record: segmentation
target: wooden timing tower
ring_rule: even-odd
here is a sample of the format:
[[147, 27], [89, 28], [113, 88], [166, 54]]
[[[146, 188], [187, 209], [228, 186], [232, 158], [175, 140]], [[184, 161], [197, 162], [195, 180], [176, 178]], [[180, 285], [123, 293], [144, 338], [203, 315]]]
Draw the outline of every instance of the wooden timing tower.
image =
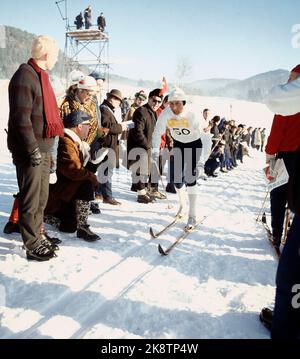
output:
[[[99, 72], [101, 77], [105, 80], [105, 87], [109, 88], [109, 36], [107, 32], [100, 31], [94, 24], [88, 29], [83, 29], [77, 30], [75, 26], [70, 26], [67, 14], [67, 0], [56, 1], [56, 4], [65, 23], [65, 39], [64, 62], [64, 68], [65, 78], [67, 78], [72, 70], [77, 69], [83, 69], [89, 67], [83, 72], [91, 72], [95, 71]], [[62, 14], [59, 3], [65, 3], [65, 16]]]

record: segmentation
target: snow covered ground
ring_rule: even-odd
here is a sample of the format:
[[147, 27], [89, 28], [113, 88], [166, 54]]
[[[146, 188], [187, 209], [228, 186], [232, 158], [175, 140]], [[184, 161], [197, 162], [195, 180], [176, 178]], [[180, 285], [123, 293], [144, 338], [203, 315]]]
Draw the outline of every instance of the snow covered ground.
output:
[[[48, 225], [49, 233], [63, 240], [57, 258], [45, 263], [27, 262], [19, 234], [6, 235], [1, 231], [8, 219], [13, 199], [12, 194], [17, 192], [15, 170], [6, 149], [6, 141], [3, 129], [7, 120], [7, 106], [2, 106], [0, 120], [0, 321], [0, 338], [160, 338], [164, 339], [197, 338], [269, 338], [269, 333], [258, 321], [258, 314], [263, 306], [273, 305], [275, 291], [274, 284], [277, 263], [263, 229], [254, 221], [265, 196], [265, 184], [262, 173], [264, 155], [256, 151], [251, 152], [253, 158], [245, 158], [245, 163], [232, 172], [204, 182], [198, 208], [199, 216], [208, 216], [203, 224], [182, 243], [167, 257], [160, 257], [157, 248], [158, 242], [167, 247], [185, 224], [181, 222], [159, 239], [150, 239], [149, 225], [158, 230], [169, 221], [177, 209], [176, 195], [168, 195], [169, 200], [146, 205], [136, 203], [136, 194], [129, 191], [131, 177], [124, 168], [116, 171], [113, 186], [116, 198], [123, 203], [118, 208], [100, 203], [102, 214], [90, 216], [89, 221], [93, 230], [103, 238], [100, 242], [88, 244], [72, 235], [61, 234]], [[8, 101], [3, 94], [0, 101]], [[269, 119], [260, 127], [267, 127]]]

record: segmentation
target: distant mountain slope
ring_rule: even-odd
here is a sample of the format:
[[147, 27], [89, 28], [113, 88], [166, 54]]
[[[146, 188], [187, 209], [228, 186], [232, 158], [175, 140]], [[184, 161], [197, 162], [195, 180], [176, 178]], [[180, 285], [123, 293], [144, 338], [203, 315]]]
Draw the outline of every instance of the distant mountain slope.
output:
[[231, 84], [239, 82], [241, 80], [231, 79], [219, 79], [215, 78], [217, 79], [210, 79], [194, 81], [185, 85], [187, 86], [185, 87], [190, 88], [197, 89], [201, 91], [205, 94], [209, 94], [213, 91]]
[[210, 93], [214, 96], [233, 97], [232, 98], [248, 100], [253, 101], [260, 101], [267, 95], [271, 88], [279, 84], [286, 83], [290, 72], [280, 69], [278, 70], [272, 71], [256, 75], [245, 80], [230, 84], [221, 88], [215, 90]]
[[[281, 69], [260, 74], [244, 80], [228, 79], [212, 79], [200, 80], [185, 84], [183, 88], [189, 95], [216, 96], [227, 97], [260, 102], [268, 93], [273, 86], [286, 82], [289, 72]], [[30, 56], [30, 51], [32, 40], [36, 36], [25, 31], [9, 26], [0, 26], [0, 79], [10, 79], [21, 63], [26, 62]], [[161, 86], [160, 81], [151, 81], [142, 79], [138, 80], [131, 79], [114, 74], [110, 74], [110, 79], [116, 84], [126, 85], [140, 88], [151, 89]], [[63, 54], [60, 50], [58, 62], [55, 67], [51, 72], [52, 75], [60, 78], [64, 75], [63, 68]], [[79, 66], [87, 74], [90, 70], [84, 66]], [[168, 87], [173, 88], [170, 82]]]

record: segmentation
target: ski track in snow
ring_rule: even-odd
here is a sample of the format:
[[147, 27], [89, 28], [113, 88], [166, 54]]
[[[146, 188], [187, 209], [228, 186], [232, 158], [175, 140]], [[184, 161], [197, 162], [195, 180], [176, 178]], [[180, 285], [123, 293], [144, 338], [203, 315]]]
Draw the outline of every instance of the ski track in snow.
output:
[[[149, 205], [135, 203], [136, 195], [130, 192], [130, 175], [123, 168], [114, 175], [114, 188], [117, 198], [121, 198], [123, 205], [117, 208], [101, 204], [102, 215], [90, 215], [90, 226], [103, 237], [101, 241], [91, 244], [81, 241], [74, 235], [59, 233], [47, 226], [51, 234], [58, 235], [63, 241], [57, 258], [45, 263], [27, 262], [23, 251], [20, 236], [0, 234], [0, 257], [1, 283], [5, 290], [4, 304], [0, 309], [2, 325], [0, 332], [0, 338], [268, 338], [268, 333], [258, 320], [258, 314], [262, 306], [272, 305], [274, 294], [274, 279], [277, 264], [262, 228], [255, 221], [265, 193], [265, 187], [261, 169], [263, 156], [257, 152], [253, 152], [255, 158], [246, 158], [245, 163], [232, 172], [202, 183], [199, 205], [199, 216], [207, 215], [206, 219], [196, 232], [191, 234], [166, 258], [159, 255], [157, 249], [158, 242], [167, 247], [185, 225], [181, 221], [159, 239], [150, 239], [149, 225], [158, 231], [176, 214], [176, 195], [168, 195], [170, 201], [162, 201]], [[0, 186], [0, 224], [2, 229], [8, 218], [12, 202], [12, 195], [17, 189], [12, 165], [2, 164], [0, 168], [2, 180]]]
[[[159, 338], [172, 339], [195, 338], [268, 338], [269, 334], [257, 318], [262, 307], [273, 305], [275, 290], [274, 285], [277, 262], [262, 226], [255, 221], [265, 195], [265, 185], [262, 172], [264, 155], [256, 151], [252, 151], [253, 158], [245, 158], [245, 163], [232, 172], [223, 174], [202, 184], [199, 202], [199, 217], [208, 216], [196, 232], [192, 233], [166, 257], [160, 256], [157, 249], [158, 243], [167, 248], [184, 226], [183, 220], [157, 239], [150, 239], [149, 226], [156, 232], [169, 222], [177, 211], [177, 195], [168, 194], [169, 200], [146, 205], [136, 203], [136, 194], [129, 191], [131, 175], [123, 168], [115, 172], [113, 186], [115, 197], [122, 201], [122, 206], [116, 208], [100, 203], [102, 214], [89, 216], [89, 221], [93, 230], [101, 236], [102, 240], [96, 243], [87, 243], [76, 238], [76, 234], [62, 234], [50, 226], [46, 226], [49, 233], [63, 240], [57, 258], [45, 263], [27, 262], [19, 234], [5, 235], [2, 230], [9, 217], [13, 199], [12, 195], [18, 191], [15, 173], [6, 145], [5, 129], [8, 112], [6, 90], [0, 87], [1, 112], [0, 119], [0, 214], [0, 338]], [[235, 101], [233, 107], [243, 114], [261, 110], [260, 116], [250, 116], [265, 127], [271, 126], [261, 105]], [[216, 113], [222, 113], [228, 106], [227, 99], [205, 98], [211, 106], [216, 105]]]

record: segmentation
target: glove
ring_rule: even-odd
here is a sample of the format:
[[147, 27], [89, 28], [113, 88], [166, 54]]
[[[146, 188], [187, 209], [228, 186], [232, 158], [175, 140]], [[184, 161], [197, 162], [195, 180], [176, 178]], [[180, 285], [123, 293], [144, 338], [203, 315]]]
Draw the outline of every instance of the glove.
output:
[[151, 153], [152, 161], [157, 164], [158, 164], [159, 160], [159, 156], [160, 152], [158, 148], [153, 148]]
[[40, 165], [40, 164], [42, 160], [42, 158], [39, 148], [36, 148], [29, 156], [30, 165], [33, 167], [35, 167], [39, 165]]
[[276, 155], [272, 155], [266, 154], [266, 164], [270, 164], [271, 160], [275, 160], [276, 159]]
[[199, 161], [197, 165], [197, 177], [200, 178], [204, 175], [204, 163], [200, 161]]

